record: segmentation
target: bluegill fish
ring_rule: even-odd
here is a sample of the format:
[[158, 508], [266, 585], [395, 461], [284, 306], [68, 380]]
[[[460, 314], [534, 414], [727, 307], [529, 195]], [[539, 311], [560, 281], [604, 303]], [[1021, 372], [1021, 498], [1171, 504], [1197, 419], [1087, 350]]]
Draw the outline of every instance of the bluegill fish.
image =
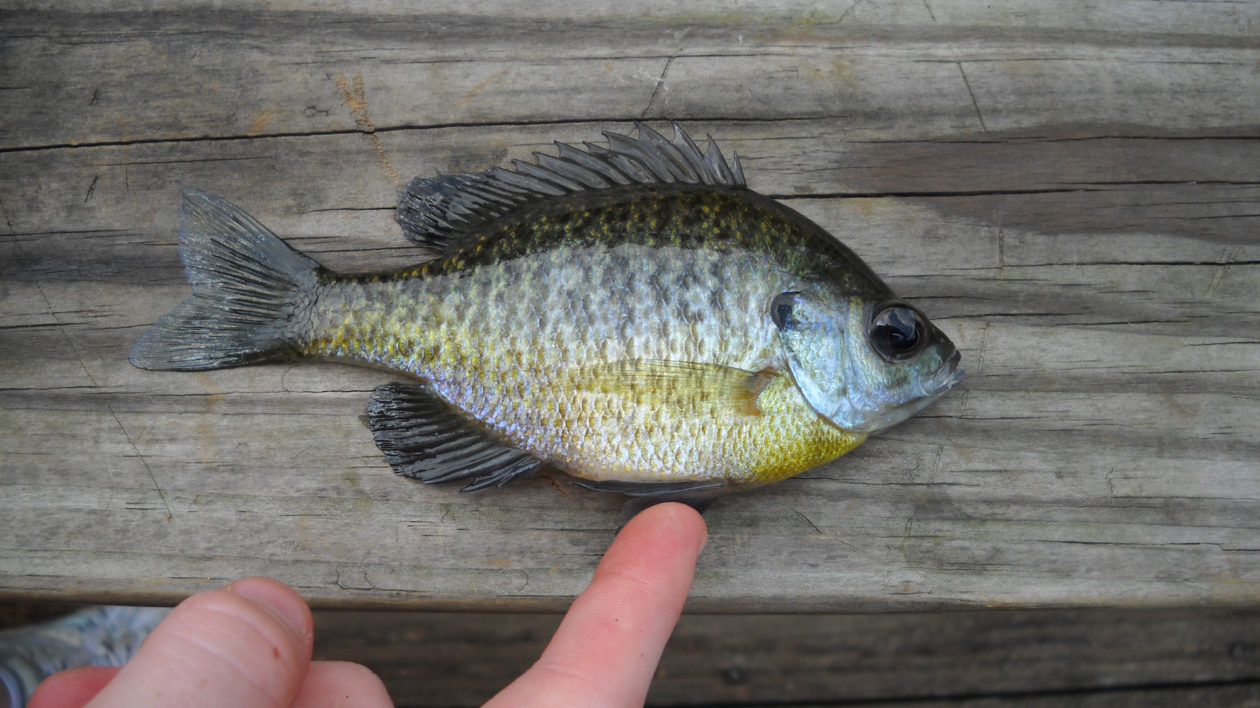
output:
[[501, 485], [544, 466], [565, 471], [585, 486], [651, 499], [678, 498], [692, 502], [781, 480], [850, 452], [872, 433], [911, 416], [960, 381], [959, 355], [951, 341], [918, 310], [897, 298], [857, 255], [803, 215], [747, 188], [738, 157], [728, 164], [710, 136], [704, 152], [677, 126], [672, 140], [640, 124], [637, 137], [605, 133], [608, 145], [558, 146], [558, 153], [477, 174], [415, 179], [407, 188], [396, 215], [408, 239], [441, 255], [401, 271], [361, 275], [333, 273], [287, 245], [257, 221], [221, 198], [185, 191], [179, 244], [193, 295], [146, 331], [130, 354], [134, 366], [160, 370], [202, 370], [304, 357], [381, 367], [409, 378], [380, 387], [372, 397], [367, 416], [377, 444], [397, 474], [430, 482], [466, 480], [466, 491]]

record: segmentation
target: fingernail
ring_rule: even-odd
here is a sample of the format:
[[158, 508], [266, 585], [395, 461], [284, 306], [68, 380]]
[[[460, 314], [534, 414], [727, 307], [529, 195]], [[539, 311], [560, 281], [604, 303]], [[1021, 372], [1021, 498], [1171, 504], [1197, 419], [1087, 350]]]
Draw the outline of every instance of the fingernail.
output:
[[225, 587], [226, 590], [262, 606], [270, 611], [286, 624], [291, 634], [306, 641], [310, 632], [310, 612], [305, 602], [289, 587], [271, 579], [254, 577], [237, 581]]

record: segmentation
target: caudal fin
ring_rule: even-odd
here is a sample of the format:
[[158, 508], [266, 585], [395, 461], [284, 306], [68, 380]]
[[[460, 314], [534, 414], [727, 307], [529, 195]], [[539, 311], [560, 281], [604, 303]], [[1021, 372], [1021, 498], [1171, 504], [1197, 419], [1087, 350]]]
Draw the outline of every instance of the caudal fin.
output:
[[287, 245], [260, 223], [235, 206], [215, 196], [192, 190], [184, 191], [179, 238], [181, 255], [194, 294], [147, 329], [131, 351], [130, 362], [137, 367], [154, 370], [207, 370], [289, 358], [295, 353], [288, 334], [289, 324], [304, 292], [310, 292], [317, 284], [320, 265]]

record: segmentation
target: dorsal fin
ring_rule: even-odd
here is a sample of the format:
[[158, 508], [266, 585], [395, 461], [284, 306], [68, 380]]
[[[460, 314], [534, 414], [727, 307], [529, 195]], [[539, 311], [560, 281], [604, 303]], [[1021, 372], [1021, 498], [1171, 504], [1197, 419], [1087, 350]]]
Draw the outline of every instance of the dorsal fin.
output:
[[407, 186], [395, 215], [407, 238], [416, 244], [445, 253], [459, 247], [463, 234], [525, 205], [549, 198], [636, 184], [698, 184], [746, 187], [745, 180], [737, 154], [729, 166], [711, 135], [703, 153], [676, 122], [672, 141], [642, 123], [636, 123], [637, 137], [604, 132], [608, 147], [585, 143], [585, 150], [557, 141], [558, 155], [535, 154], [536, 162], [514, 161], [513, 169], [495, 168], [480, 173], [415, 179]]

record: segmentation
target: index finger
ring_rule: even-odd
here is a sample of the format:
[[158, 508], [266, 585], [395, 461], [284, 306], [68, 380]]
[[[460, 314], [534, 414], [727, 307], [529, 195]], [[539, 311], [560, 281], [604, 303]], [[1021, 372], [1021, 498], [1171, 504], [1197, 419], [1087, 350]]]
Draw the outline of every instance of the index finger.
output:
[[622, 529], [600, 563], [588, 588], [576, 599], [538, 662], [486, 705], [583, 705], [642, 706], [662, 651], [678, 619], [693, 579], [696, 562], [706, 538], [706, 525], [697, 511], [683, 504], [667, 503], [653, 506], [637, 515]]

